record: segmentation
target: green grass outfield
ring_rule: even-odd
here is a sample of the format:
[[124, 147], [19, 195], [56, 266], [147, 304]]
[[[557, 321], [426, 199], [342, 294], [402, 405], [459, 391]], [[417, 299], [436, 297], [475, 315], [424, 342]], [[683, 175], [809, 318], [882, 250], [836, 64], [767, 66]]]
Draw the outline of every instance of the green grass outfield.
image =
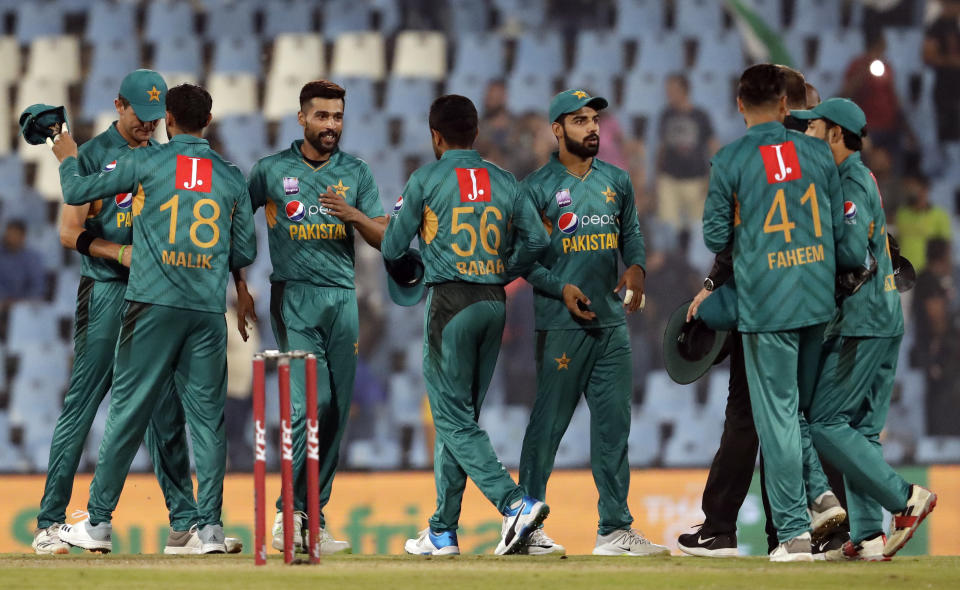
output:
[[475, 556], [432, 558], [418, 558], [411, 556], [338, 556], [326, 558], [320, 566], [284, 566], [279, 556], [271, 556], [268, 566], [256, 568], [250, 556], [75, 555], [63, 556], [41, 556], [3, 553], [0, 557], [0, 587], [14, 589], [39, 587], [60, 588], [212, 588], [227, 590], [278, 588], [288, 589], [328, 587], [348, 590], [441, 587], [451, 590], [524, 588], [552, 590], [605, 588], [682, 589], [839, 589], [868, 588], [872, 590], [897, 589], [960, 588], [960, 557], [905, 557], [886, 563], [844, 563], [770, 564], [764, 557], [717, 560], [683, 557], [645, 558], [572, 556], [568, 558]]

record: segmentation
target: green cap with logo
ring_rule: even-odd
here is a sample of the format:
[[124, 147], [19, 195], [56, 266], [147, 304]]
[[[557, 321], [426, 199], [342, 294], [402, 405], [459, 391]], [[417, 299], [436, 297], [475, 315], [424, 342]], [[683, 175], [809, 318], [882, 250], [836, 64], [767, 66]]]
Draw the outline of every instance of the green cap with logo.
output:
[[830, 98], [809, 110], [791, 110], [790, 114], [796, 118], [805, 120], [828, 119], [843, 128], [861, 137], [866, 124], [866, 117], [861, 108], [848, 98]]
[[392, 300], [397, 304], [403, 306], [412, 306], [418, 304], [425, 292], [426, 286], [423, 282], [425, 269], [420, 252], [414, 248], [408, 248], [405, 254], [395, 261], [384, 260], [388, 276], [388, 292]]
[[602, 97], [594, 97], [582, 89], [570, 89], [557, 94], [551, 101], [549, 108], [549, 121], [556, 122], [562, 115], [574, 112], [585, 106], [589, 106], [598, 111], [608, 107], [608, 101]]
[[65, 107], [61, 106], [53, 106], [45, 104], [34, 104], [25, 109], [19, 119], [21, 133], [27, 142], [32, 145], [41, 145], [49, 138], [53, 138], [61, 132], [62, 126], [67, 123]]
[[144, 69], [138, 69], [128, 74], [122, 81], [119, 92], [132, 106], [137, 117], [142, 121], [154, 121], [165, 117], [166, 108], [165, 103], [167, 91], [167, 86], [161, 75], [152, 70]]

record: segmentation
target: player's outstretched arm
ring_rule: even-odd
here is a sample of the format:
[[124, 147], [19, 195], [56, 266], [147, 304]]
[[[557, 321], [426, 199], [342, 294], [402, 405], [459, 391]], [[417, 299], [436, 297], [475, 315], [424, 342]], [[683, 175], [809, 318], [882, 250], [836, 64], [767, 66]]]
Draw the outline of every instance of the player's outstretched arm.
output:
[[[117, 160], [114, 166], [86, 176], [81, 174], [75, 150], [73, 154], [62, 157], [59, 170], [61, 186], [65, 203], [69, 205], [82, 205], [121, 193], [136, 192], [139, 182], [138, 168], [136, 155], [138, 150], [132, 151], [124, 157]], [[73, 142], [68, 134], [60, 134], [57, 138], [64, 138], [54, 144], [55, 148], [67, 141]]]
[[516, 233], [515, 239], [508, 240], [512, 245], [512, 251], [508, 256], [506, 269], [507, 280], [512, 280], [517, 277], [527, 275], [533, 268], [534, 263], [540, 260], [549, 245], [549, 237], [533, 202], [521, 189], [516, 195], [512, 221], [512, 233]]
[[[90, 205], [86, 204], [78, 206], [66, 205], [62, 206], [59, 233], [61, 243], [64, 247], [78, 251], [83, 255], [117, 261], [121, 253], [121, 245], [92, 235], [85, 227], [84, 222], [88, 214]], [[131, 250], [129, 246], [123, 250]]]
[[396, 260], [405, 255], [413, 238], [420, 227], [423, 216], [424, 197], [420, 183], [415, 176], [410, 178], [404, 188], [391, 217], [385, 229], [380, 247], [381, 252], [385, 260], [390, 261]]

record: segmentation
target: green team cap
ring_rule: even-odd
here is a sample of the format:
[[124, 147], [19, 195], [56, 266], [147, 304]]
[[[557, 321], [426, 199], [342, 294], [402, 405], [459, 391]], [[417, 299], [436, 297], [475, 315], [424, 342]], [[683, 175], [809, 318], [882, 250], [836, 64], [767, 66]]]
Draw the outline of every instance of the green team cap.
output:
[[152, 70], [144, 69], [138, 69], [127, 75], [123, 80], [120, 87], [119, 94], [129, 101], [140, 121], [154, 121], [165, 117], [166, 108], [165, 103], [167, 87], [161, 75]]
[[[705, 318], [697, 317], [690, 322], [686, 322], [687, 311], [692, 301], [688, 301], [675, 309], [669, 318], [664, 333], [662, 344], [664, 367], [671, 378], [679, 384], [688, 384], [694, 382], [707, 372], [712, 366], [723, 359], [727, 350], [728, 331], [709, 324]], [[736, 293], [728, 288], [722, 295], [723, 303], [718, 300], [725, 285], [702, 303], [698, 316], [703, 316], [704, 306], [712, 300], [717, 309], [711, 310], [720, 324], [728, 324], [732, 313], [734, 319], [734, 328], [736, 310], [730, 308], [730, 296], [736, 302]]]
[[34, 104], [24, 110], [19, 119], [21, 133], [27, 142], [32, 145], [44, 144], [47, 138], [52, 138], [59, 134], [63, 124], [67, 122], [66, 112], [64, 106], [54, 106], [43, 104]]
[[425, 291], [423, 280], [425, 270], [419, 250], [410, 247], [406, 253], [397, 260], [390, 261], [384, 260], [388, 276], [388, 292], [394, 303], [403, 306], [412, 306], [417, 304], [422, 298]]
[[579, 89], [570, 89], [557, 94], [551, 101], [549, 108], [549, 121], [556, 122], [558, 118], [565, 114], [574, 112], [585, 106], [589, 106], [599, 111], [607, 107], [609, 102], [604, 98], [600, 97], [592, 97], [586, 91]]
[[796, 118], [805, 120], [828, 119], [843, 128], [861, 137], [866, 123], [866, 117], [861, 108], [848, 98], [831, 98], [822, 102], [811, 110], [791, 110], [790, 114]]

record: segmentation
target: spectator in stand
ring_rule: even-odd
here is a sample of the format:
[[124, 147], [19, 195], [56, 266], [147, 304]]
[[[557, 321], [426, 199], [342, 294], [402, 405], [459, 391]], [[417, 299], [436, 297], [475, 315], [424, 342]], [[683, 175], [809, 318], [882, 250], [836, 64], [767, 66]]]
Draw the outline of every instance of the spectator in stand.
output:
[[41, 255], [26, 246], [26, 225], [22, 220], [14, 219], [7, 222], [0, 246], [0, 303], [10, 303], [20, 300], [41, 299], [45, 296], [46, 282]]
[[933, 96], [936, 113], [939, 139], [942, 142], [960, 142], [960, 0], [942, 0], [941, 5], [941, 14], [927, 29], [923, 49], [924, 62], [934, 70], [935, 76]]
[[850, 98], [864, 111], [871, 141], [875, 145], [885, 149], [892, 155], [894, 167], [900, 168], [903, 135], [906, 130], [896, 89], [894, 73], [889, 61], [885, 58], [886, 42], [881, 29], [867, 29], [866, 36], [867, 49], [865, 53], [853, 59], [848, 66], [845, 76], [845, 84], [841, 95]]
[[951, 239], [950, 215], [944, 210], [929, 203], [929, 180], [925, 177], [918, 175], [904, 181], [907, 203], [896, 212], [896, 236], [901, 247], [902, 254], [911, 261], [918, 274], [926, 267], [926, 255], [928, 242], [935, 238], [941, 238], [947, 241]]
[[677, 229], [690, 228], [701, 224], [709, 177], [709, 160], [718, 148], [710, 118], [707, 112], [691, 103], [689, 97], [689, 82], [682, 74], [672, 74], [666, 81], [667, 106], [659, 116], [659, 137], [661, 142], [657, 157], [657, 190], [660, 218]]
[[914, 291], [913, 312], [916, 324], [916, 336], [913, 354], [913, 364], [923, 369], [926, 379], [926, 398], [925, 402], [927, 430], [928, 435], [960, 435], [960, 364], [956, 363], [960, 355], [960, 332], [958, 328], [956, 315], [952, 310], [957, 296], [952, 281], [952, 269], [949, 241], [937, 238], [929, 241], [926, 249], [927, 265], [925, 270], [918, 276]]

